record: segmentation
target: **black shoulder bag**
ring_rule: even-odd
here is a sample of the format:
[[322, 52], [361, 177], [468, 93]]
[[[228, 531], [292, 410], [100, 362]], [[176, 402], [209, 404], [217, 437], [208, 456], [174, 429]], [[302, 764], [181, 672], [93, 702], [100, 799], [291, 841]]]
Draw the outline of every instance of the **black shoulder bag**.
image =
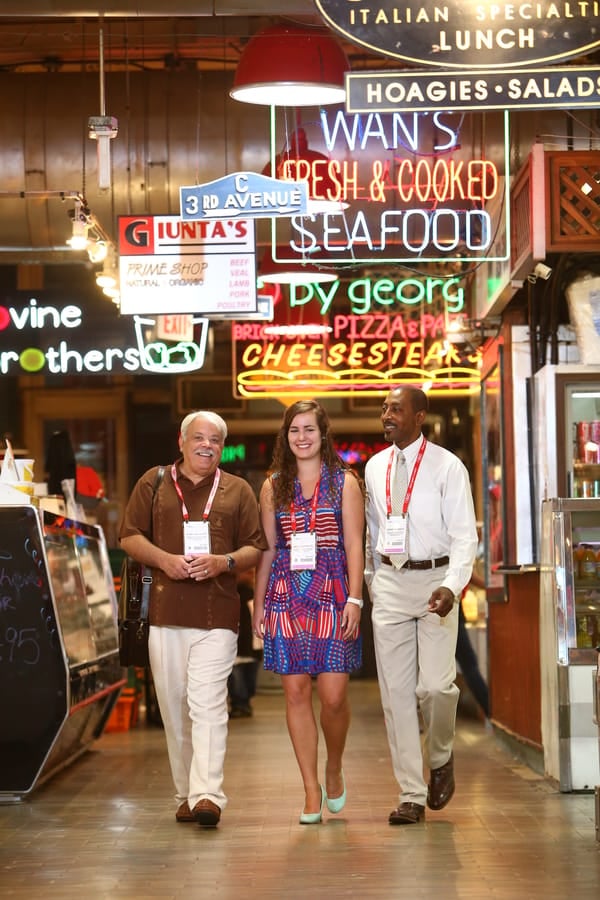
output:
[[[148, 615], [149, 611], [150, 592], [152, 581], [152, 568], [137, 561], [130, 556], [126, 556], [122, 563], [118, 610], [119, 659], [121, 665], [125, 667], [131, 666], [144, 667], [149, 665], [148, 647], [149, 627]], [[151, 509], [151, 523], [155, 496], [164, 475], [164, 467], [158, 468], [153, 487]]]

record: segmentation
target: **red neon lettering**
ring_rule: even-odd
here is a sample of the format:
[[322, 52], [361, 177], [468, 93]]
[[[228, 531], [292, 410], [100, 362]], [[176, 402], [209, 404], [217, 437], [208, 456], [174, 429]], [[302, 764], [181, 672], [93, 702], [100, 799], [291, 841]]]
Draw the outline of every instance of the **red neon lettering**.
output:
[[358, 161], [344, 161], [321, 159], [312, 161], [301, 159], [286, 159], [281, 167], [280, 176], [282, 180], [297, 182], [307, 182], [310, 196], [315, 199], [324, 199], [343, 203], [349, 199], [357, 199], [359, 194], [358, 175]]
[[[498, 187], [498, 174], [496, 166], [489, 161], [483, 160], [473, 160], [468, 163], [467, 169], [468, 173], [467, 188], [469, 199], [490, 199], [496, 195]], [[479, 191], [475, 191], [475, 186], [479, 187]]]
[[445, 196], [447, 196], [449, 188], [449, 177], [448, 168], [443, 160], [437, 160], [434, 166], [433, 173], [433, 192], [436, 199], [442, 201]]
[[[403, 159], [398, 167], [397, 186], [398, 193], [401, 199], [402, 200], [407, 203], [411, 202], [414, 189], [413, 174], [413, 169], [411, 161], [407, 159]], [[408, 178], [409, 180], [408, 186], [405, 183]]]
[[415, 166], [411, 160], [405, 159], [399, 163], [396, 184], [397, 191], [401, 200], [408, 204], [418, 199], [421, 203], [434, 201], [441, 202], [470, 199], [477, 201], [486, 201], [496, 194], [498, 187], [498, 172], [494, 163], [486, 160], [471, 160], [467, 165], [466, 174], [464, 161], [437, 159], [433, 164], [427, 159], [420, 159]]

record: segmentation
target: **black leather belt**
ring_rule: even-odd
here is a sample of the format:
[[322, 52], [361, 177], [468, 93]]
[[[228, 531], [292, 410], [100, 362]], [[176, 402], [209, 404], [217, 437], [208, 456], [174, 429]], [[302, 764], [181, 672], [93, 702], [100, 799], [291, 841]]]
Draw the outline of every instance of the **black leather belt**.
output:
[[[449, 556], [444, 556], [436, 559], [420, 560], [407, 560], [402, 568], [418, 570], [426, 570], [440, 567], [449, 564]], [[393, 564], [389, 556], [381, 555], [381, 562], [385, 565], [392, 566]]]

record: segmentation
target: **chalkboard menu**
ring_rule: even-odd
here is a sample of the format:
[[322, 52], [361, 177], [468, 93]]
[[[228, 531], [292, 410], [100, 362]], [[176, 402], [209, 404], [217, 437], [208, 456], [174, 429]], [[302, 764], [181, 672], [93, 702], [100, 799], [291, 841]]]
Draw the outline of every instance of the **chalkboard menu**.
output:
[[33, 506], [9, 507], [0, 507], [0, 753], [1, 791], [26, 792], [32, 785], [68, 714], [69, 694], [69, 669], [62, 646], [50, 582], [43, 535], [37, 510]]

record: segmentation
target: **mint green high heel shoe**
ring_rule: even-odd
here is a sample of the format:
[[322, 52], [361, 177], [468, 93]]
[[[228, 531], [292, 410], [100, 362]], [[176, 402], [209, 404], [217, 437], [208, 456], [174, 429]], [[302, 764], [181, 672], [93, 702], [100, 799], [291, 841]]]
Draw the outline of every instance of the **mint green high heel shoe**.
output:
[[327, 807], [330, 812], [335, 814], [341, 812], [345, 805], [347, 796], [343, 769], [341, 775], [342, 779], [343, 789], [342, 793], [339, 797], [333, 798], [327, 796], [326, 801]]
[[325, 790], [320, 784], [321, 794], [321, 803], [319, 812], [315, 813], [306, 813], [302, 812], [299, 819], [299, 823], [304, 825], [315, 824], [319, 824], [322, 820], [323, 809], [327, 798]]

